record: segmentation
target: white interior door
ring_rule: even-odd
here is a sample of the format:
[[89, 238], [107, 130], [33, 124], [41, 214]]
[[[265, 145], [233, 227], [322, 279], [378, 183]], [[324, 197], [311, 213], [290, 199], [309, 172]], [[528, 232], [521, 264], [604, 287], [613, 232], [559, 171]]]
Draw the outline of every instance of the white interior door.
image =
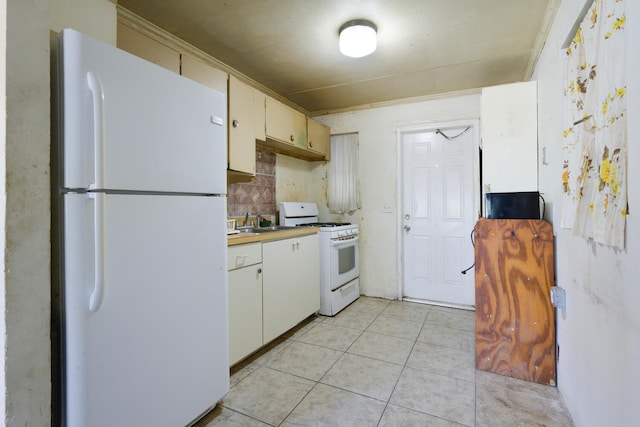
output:
[[403, 297], [457, 306], [475, 306], [474, 274], [462, 274], [473, 262], [474, 255], [470, 235], [477, 217], [475, 207], [477, 179], [474, 159], [476, 129], [466, 125], [439, 129], [434, 128], [401, 132], [400, 139], [402, 154], [402, 207], [401, 218], [403, 254]]

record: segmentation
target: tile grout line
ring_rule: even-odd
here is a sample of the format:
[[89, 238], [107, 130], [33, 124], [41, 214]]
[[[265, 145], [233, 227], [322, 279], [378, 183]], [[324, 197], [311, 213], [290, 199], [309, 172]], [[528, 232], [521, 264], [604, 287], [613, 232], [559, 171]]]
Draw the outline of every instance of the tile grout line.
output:
[[[311, 380], [312, 386], [297, 403], [278, 425], [283, 425], [290, 416], [319, 384], [329, 387], [336, 390], [340, 390], [384, 403], [384, 407], [377, 421], [371, 420], [376, 425], [380, 425], [388, 409], [392, 406], [424, 414], [430, 417], [434, 417], [451, 422], [452, 420], [417, 409], [400, 404], [392, 405], [390, 401], [394, 394], [398, 389], [402, 376], [407, 370], [409, 361], [416, 348], [418, 342], [437, 347], [451, 349], [468, 353], [473, 359], [473, 365], [474, 367], [472, 379], [466, 380], [463, 378], [452, 377], [459, 380], [473, 382], [473, 417], [471, 423], [472, 426], [478, 424], [479, 416], [478, 410], [479, 406], [479, 379], [484, 384], [494, 388], [508, 392], [509, 388], [499, 384], [493, 384], [491, 381], [485, 382], [479, 371], [475, 368], [475, 352], [473, 348], [468, 352], [459, 347], [454, 347], [433, 343], [427, 343], [420, 341], [420, 337], [430, 325], [447, 329], [460, 333], [465, 331], [474, 332], [475, 326], [472, 331], [467, 328], [450, 328], [448, 325], [452, 319], [438, 319], [446, 321], [446, 323], [437, 322], [435, 323], [428, 323], [430, 319], [435, 320], [441, 316], [433, 314], [437, 312], [431, 309], [426, 313], [416, 337], [410, 341], [412, 341], [410, 348], [407, 355], [402, 364], [385, 360], [370, 356], [353, 353], [349, 353], [349, 350], [353, 348], [356, 342], [363, 337], [364, 333], [379, 334], [379, 332], [373, 332], [369, 330], [375, 321], [381, 318], [391, 318], [403, 321], [409, 320], [415, 322], [415, 319], [406, 319], [401, 316], [397, 317], [390, 317], [385, 311], [392, 305], [388, 303], [380, 310], [375, 312], [369, 311], [357, 311], [353, 313], [355, 316], [362, 315], [373, 319], [362, 329], [358, 328], [354, 339], [348, 344], [344, 350], [301, 341], [298, 340], [309, 333], [320, 324], [324, 323], [324, 320], [314, 321], [315, 324], [310, 323], [311, 327], [296, 338], [290, 337], [283, 341], [296, 342], [332, 350], [338, 352], [338, 358], [326, 370], [318, 380]], [[366, 359], [385, 362], [398, 366], [403, 366], [386, 400], [367, 395], [363, 393], [342, 388], [343, 387], [323, 383], [322, 381], [326, 376], [346, 354], [367, 358]], [[250, 377], [259, 369], [263, 367], [301, 378], [308, 381], [310, 380], [298, 375], [272, 368], [267, 366], [268, 361], [262, 365], [258, 365], [257, 370], [252, 370], [244, 377], [238, 381], [238, 384]], [[529, 392], [518, 392], [518, 394], [538, 398], [535, 400], [554, 401], [559, 401], [564, 403], [562, 398], [558, 399], [544, 395], [536, 395], [534, 389]], [[448, 374], [427, 370], [425, 371], [437, 376], [451, 377]], [[222, 406], [235, 413], [243, 415], [256, 420], [256, 418], [233, 409], [225, 407], [224, 404]], [[342, 328], [353, 329], [342, 325], [334, 325], [326, 323], [327, 326], [333, 326], [337, 329]], [[268, 359], [271, 360], [287, 348], [283, 347], [276, 354]], [[407, 339], [394, 335], [381, 334], [399, 339]], [[374, 355], [378, 354], [375, 350], [375, 344], [372, 351], [366, 352]], [[469, 348], [467, 344], [463, 343], [465, 348]], [[357, 319], [352, 319], [355, 324]], [[422, 369], [418, 367], [410, 369]], [[475, 342], [475, 332], [473, 337]]]
[[[315, 384], [310, 389], [291, 410], [285, 417], [279, 425], [279, 426], [283, 424], [287, 419], [304, 400], [311, 392], [313, 390], [320, 384], [339, 389], [341, 388], [333, 386], [326, 384], [320, 382], [326, 375], [338, 362], [346, 353], [347, 351], [359, 337], [363, 334], [366, 328], [361, 331], [357, 338], [348, 346], [336, 360], [326, 371], [320, 378], [319, 380], [315, 381]], [[303, 336], [315, 328], [315, 326], [306, 332], [301, 336]], [[301, 341], [299, 342], [310, 345], [315, 345], [313, 344], [305, 343]], [[328, 348], [323, 346], [316, 345], [317, 347]], [[319, 323], [324, 323], [325, 319]], [[350, 392], [354, 392], [347, 390], [343, 390]], [[334, 326], [342, 327], [338, 325]], [[340, 349], [335, 351], [341, 351]], [[369, 395], [364, 397], [370, 397]], [[327, 326], [332, 326], [331, 324]], [[287, 373], [293, 375], [295, 374]], [[355, 394], [361, 395], [358, 393]], [[334, 350], [336, 349], [331, 349]], [[279, 371], [282, 372], [284, 371]]]
[[392, 398], [394, 393], [401, 378], [407, 367], [406, 365], [415, 347], [418, 338], [423, 329], [427, 319], [431, 311], [429, 310], [416, 337], [413, 341], [411, 348], [405, 360], [400, 374], [396, 380], [393, 388], [386, 403], [383, 411], [377, 424], [378, 427], [386, 411], [389, 406], [391, 398]]
[[[319, 383], [333, 388], [376, 400], [380, 402], [384, 402], [385, 406], [378, 421], [380, 423], [395, 391], [402, 375], [406, 370], [408, 361], [412, 353], [415, 349], [419, 337], [427, 324], [429, 317], [433, 311], [429, 309], [421, 323], [420, 329], [412, 341], [411, 348], [402, 364], [387, 361], [368, 356], [354, 354], [354, 355], [377, 361], [381, 361], [398, 366], [402, 366], [402, 369], [387, 399], [383, 400], [357, 392], [351, 390], [343, 389], [334, 385], [322, 383], [322, 380], [338, 361], [344, 357], [353, 346], [358, 339], [362, 337], [364, 333], [369, 331], [369, 329], [374, 322], [380, 318], [388, 318], [400, 321], [408, 321], [415, 322], [414, 319], [384, 315], [384, 311], [391, 305], [388, 303], [380, 310], [375, 313], [371, 311], [360, 311], [354, 313], [357, 314], [373, 314], [374, 316], [364, 329], [353, 329], [359, 332], [356, 338], [343, 350], [333, 348], [322, 345], [300, 341], [300, 339], [317, 327], [320, 323], [325, 323], [324, 320], [317, 322], [310, 322], [309, 325], [314, 325], [298, 337], [289, 336], [281, 343], [277, 346], [281, 346], [288, 341], [291, 343], [296, 342], [337, 351], [340, 355], [318, 380], [311, 380], [314, 384], [311, 388], [288, 413], [280, 424], [284, 423], [300, 404]], [[238, 384], [254, 374], [258, 370], [263, 367], [294, 376], [309, 381], [307, 378], [268, 366], [268, 361], [263, 364], [260, 364], [257, 369], [251, 372], [240, 380]], [[289, 346], [285, 346], [272, 356], [269, 360], [274, 358]], [[333, 326], [338, 328], [352, 329], [341, 325], [336, 325], [326, 324], [330, 327]], [[397, 339], [407, 339], [396, 335], [380, 334], [386, 336], [390, 336]], [[234, 411], [253, 418], [246, 414], [234, 410]], [[369, 332], [373, 334], [379, 334], [379, 332]], [[433, 416], [430, 413], [425, 415]], [[264, 357], [266, 353], [261, 356], [259, 357]]]

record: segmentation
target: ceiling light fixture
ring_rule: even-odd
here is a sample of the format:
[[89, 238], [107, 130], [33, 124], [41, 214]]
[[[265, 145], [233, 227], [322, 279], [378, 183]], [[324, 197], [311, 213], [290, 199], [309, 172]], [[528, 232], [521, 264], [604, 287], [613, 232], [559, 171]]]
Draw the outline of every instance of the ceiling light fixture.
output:
[[358, 19], [349, 21], [341, 26], [339, 32], [339, 44], [340, 52], [344, 55], [357, 58], [371, 54], [376, 50], [377, 44], [377, 26], [370, 21]]

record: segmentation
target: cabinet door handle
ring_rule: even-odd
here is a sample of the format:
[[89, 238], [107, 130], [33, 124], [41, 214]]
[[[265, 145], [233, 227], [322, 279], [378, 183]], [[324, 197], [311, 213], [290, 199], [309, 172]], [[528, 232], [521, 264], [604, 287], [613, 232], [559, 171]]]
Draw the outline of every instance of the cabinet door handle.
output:
[[246, 255], [237, 255], [236, 257], [235, 266], [238, 267], [243, 266], [245, 263], [248, 256]]
[[312, 149], [313, 145], [313, 141], [309, 141], [309, 147], [311, 147]]
[[295, 138], [294, 135], [290, 135], [290, 138], [291, 142], [294, 142]]
[[260, 274], [262, 273], [262, 268], [258, 268], [257, 273]]
[[238, 128], [239, 126], [239, 121], [236, 119], [235, 118], [232, 122], [233, 129], [234, 128]]

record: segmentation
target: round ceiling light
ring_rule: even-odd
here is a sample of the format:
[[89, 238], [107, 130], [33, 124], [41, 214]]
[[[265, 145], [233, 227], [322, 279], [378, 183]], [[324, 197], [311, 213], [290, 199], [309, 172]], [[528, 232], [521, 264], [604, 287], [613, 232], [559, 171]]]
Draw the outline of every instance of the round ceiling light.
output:
[[377, 29], [376, 25], [369, 21], [365, 20], [353, 20], [347, 22], [340, 27], [339, 34], [339, 45], [340, 51], [343, 55], [356, 58], [365, 56], [375, 52], [377, 45]]

